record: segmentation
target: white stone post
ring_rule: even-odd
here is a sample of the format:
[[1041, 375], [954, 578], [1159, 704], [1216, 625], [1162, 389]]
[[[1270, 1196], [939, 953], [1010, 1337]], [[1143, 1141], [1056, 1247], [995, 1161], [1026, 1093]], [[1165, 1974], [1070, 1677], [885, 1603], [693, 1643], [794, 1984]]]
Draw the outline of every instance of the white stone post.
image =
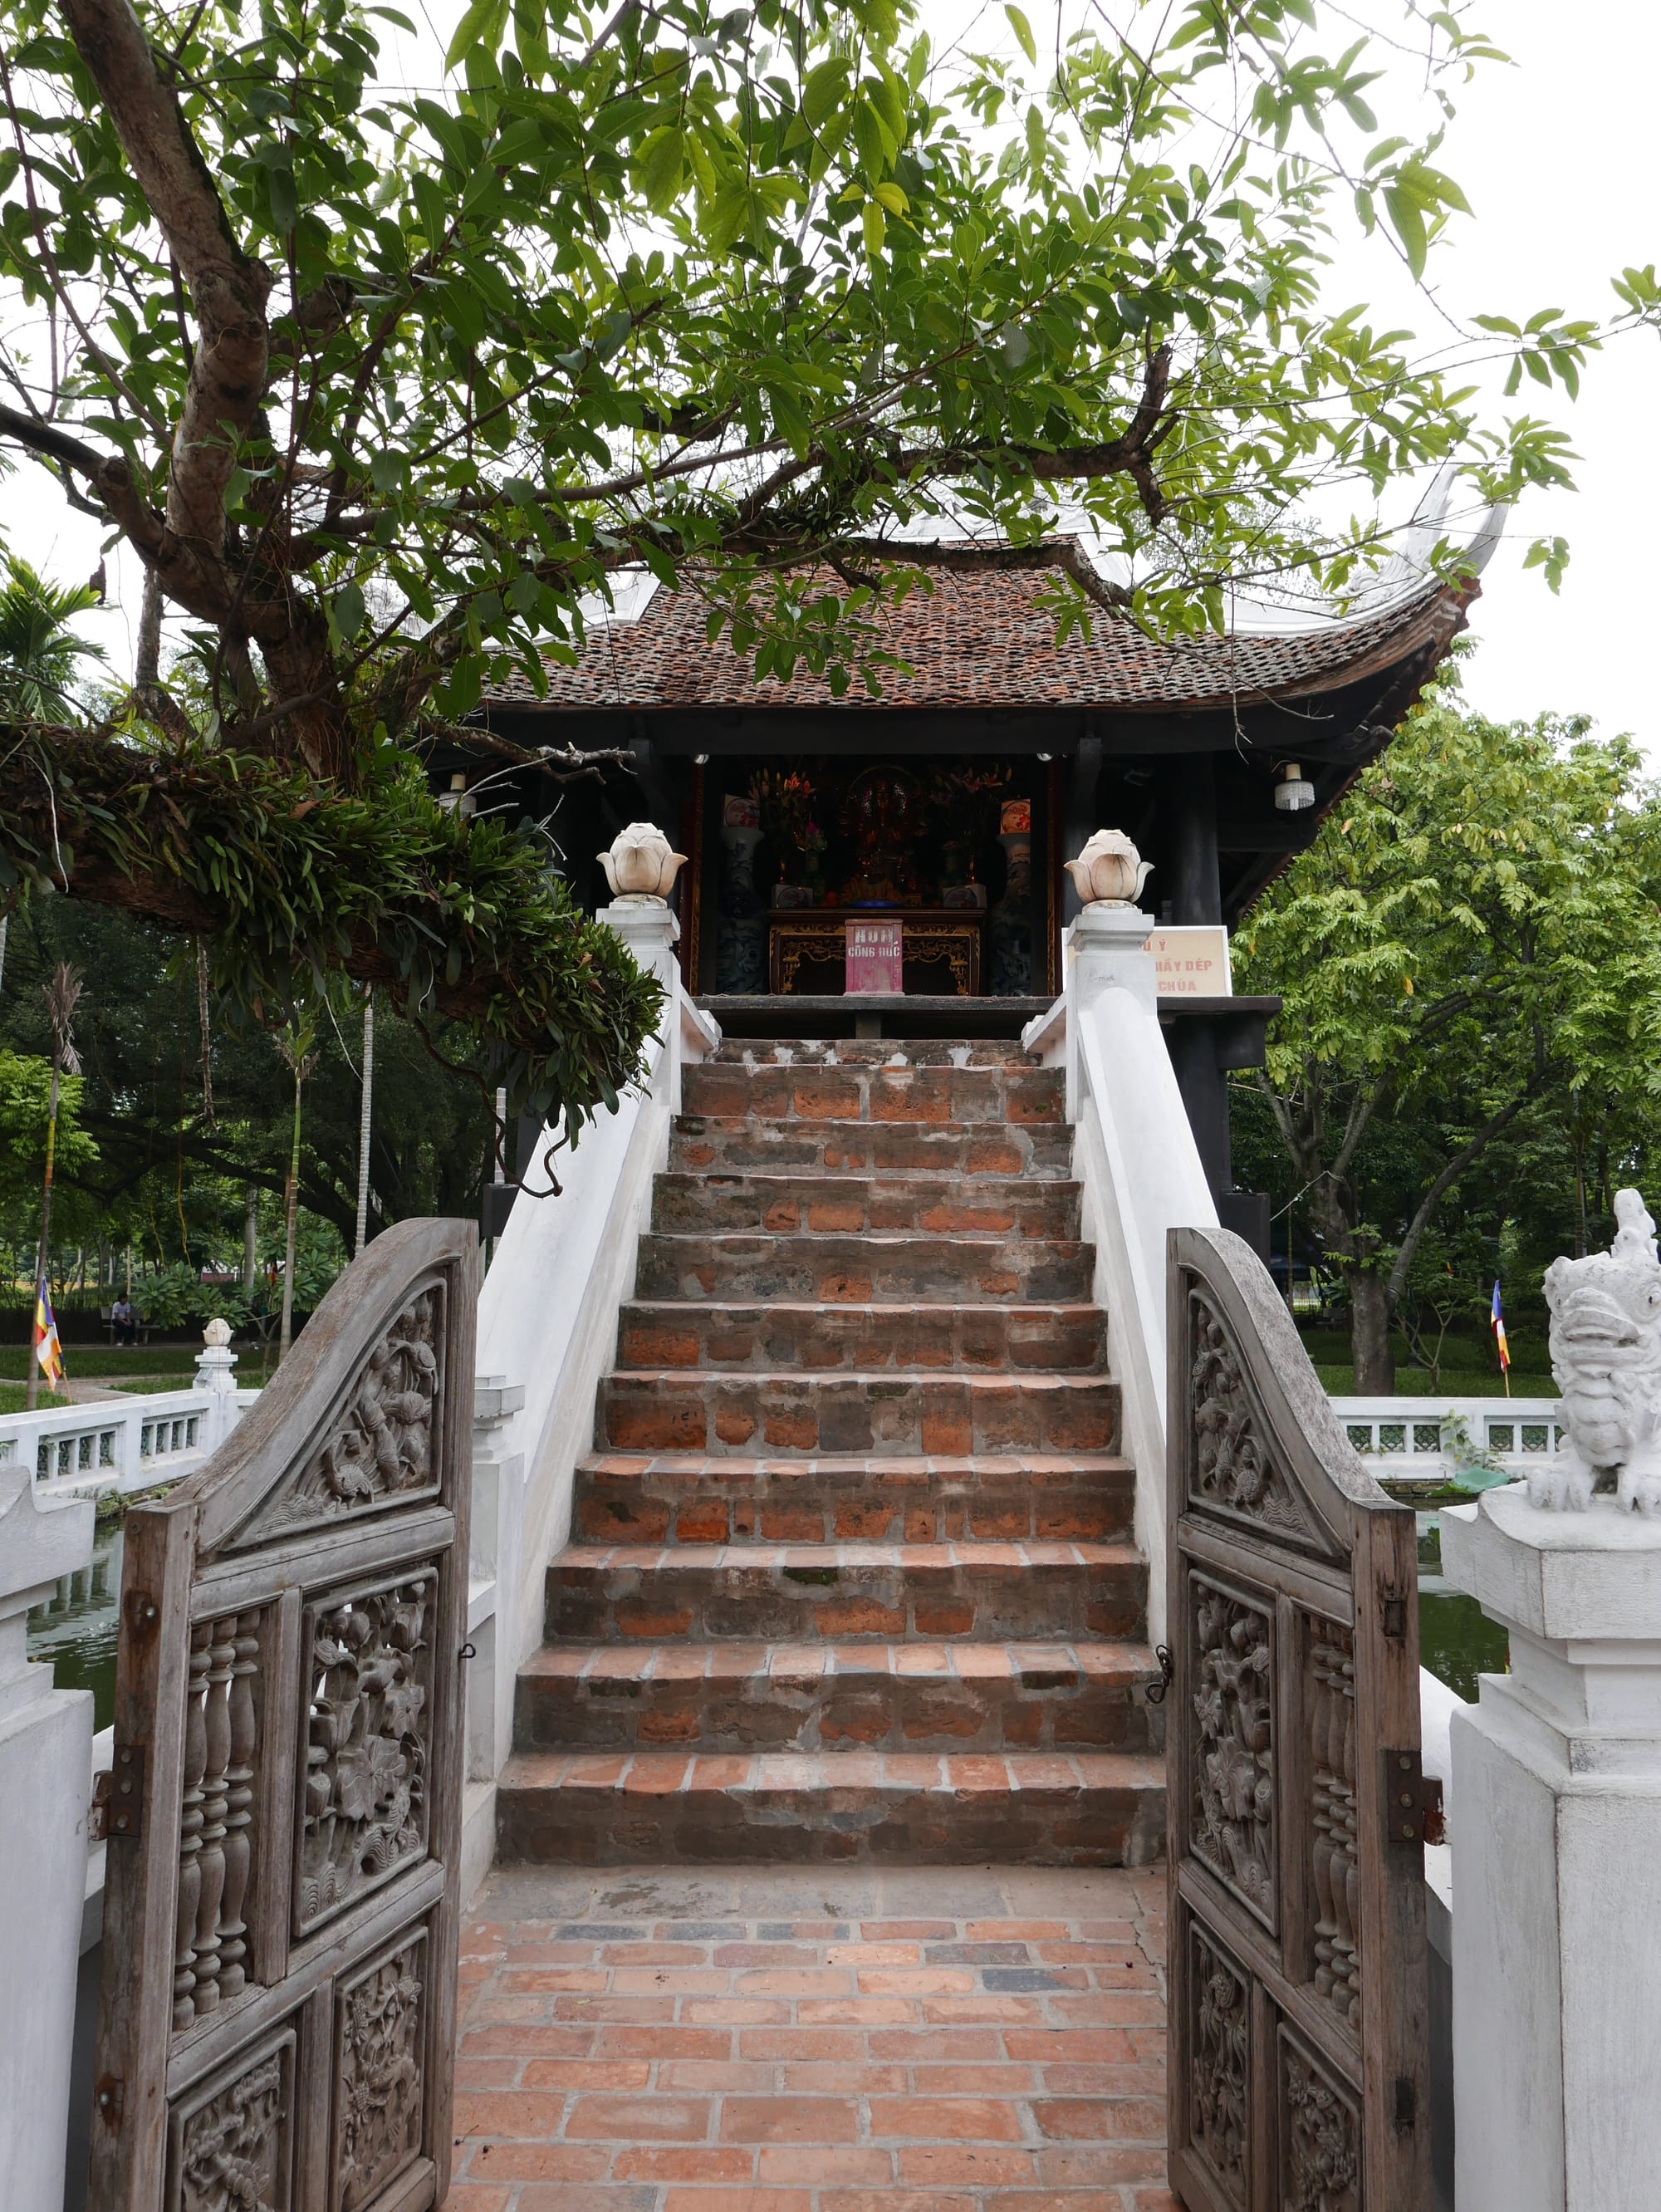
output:
[[195, 1372], [196, 1387], [209, 1394], [210, 1402], [204, 1445], [209, 1452], [217, 1449], [236, 1425], [238, 1412], [235, 1399], [237, 1356], [229, 1350], [231, 1329], [222, 1318], [213, 1318], [203, 1330], [204, 1349], [197, 1357]]
[[39, 1502], [27, 1468], [0, 1468], [0, 1986], [6, 2015], [0, 2031], [0, 2199], [14, 2212], [59, 2212], [64, 2195], [65, 2142], [80, 1935], [87, 1877], [93, 1706], [91, 1692], [56, 1690], [51, 1667], [27, 1661], [27, 1612], [50, 1596], [60, 1577], [87, 1569], [93, 1553], [94, 1509], [91, 1500]]
[[[664, 1030], [673, 1048], [678, 1044], [676, 988], [679, 970], [673, 951], [681, 937], [677, 918], [660, 897], [621, 898], [597, 910], [596, 919], [619, 934], [640, 968], [656, 975], [664, 988]], [[677, 1111], [680, 1104], [680, 1052], [672, 1048], [667, 1060], [671, 1089], [670, 1111]]]
[[1135, 907], [1102, 902], [1085, 906], [1067, 930], [1064, 950], [1064, 985], [1069, 1009], [1065, 1109], [1070, 1121], [1077, 1120], [1081, 1027], [1079, 1017], [1110, 990], [1124, 991], [1137, 1007], [1157, 1021], [1156, 978], [1153, 959], [1144, 948], [1155, 925], [1152, 915]]
[[1658, 2087], [1655, 2020], [1661, 1996], [1661, 1522], [1598, 1498], [1586, 1512], [1537, 1509], [1519, 1486], [1441, 1513], [1443, 1571], [1510, 1633], [1510, 1674], [1482, 1678], [1480, 1702], [1454, 1713], [1451, 1731], [1457, 1817], [1452, 1825], [1456, 2197], [1459, 2212], [1652, 2212], [1661, 2201], [1661, 2088]]

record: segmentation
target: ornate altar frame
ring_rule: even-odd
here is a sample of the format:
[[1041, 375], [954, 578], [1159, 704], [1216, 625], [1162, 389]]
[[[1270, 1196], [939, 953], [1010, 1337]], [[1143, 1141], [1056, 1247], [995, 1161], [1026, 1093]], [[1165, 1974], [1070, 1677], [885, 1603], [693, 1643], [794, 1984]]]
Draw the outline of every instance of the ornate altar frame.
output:
[[902, 962], [946, 965], [952, 980], [954, 995], [973, 997], [980, 994], [982, 941], [987, 917], [983, 909], [914, 908], [778, 909], [768, 914], [769, 988], [774, 994], [791, 995], [803, 960], [846, 958], [846, 928], [851, 920], [897, 919], [901, 924]]

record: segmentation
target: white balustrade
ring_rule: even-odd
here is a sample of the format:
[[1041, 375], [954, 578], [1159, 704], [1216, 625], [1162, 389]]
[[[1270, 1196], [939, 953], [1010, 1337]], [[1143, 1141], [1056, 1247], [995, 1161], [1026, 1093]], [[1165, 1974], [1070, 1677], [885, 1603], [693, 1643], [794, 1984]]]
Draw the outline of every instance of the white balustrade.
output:
[[122, 1495], [179, 1479], [196, 1468], [226, 1438], [243, 1412], [258, 1400], [258, 1391], [234, 1387], [235, 1355], [228, 1352], [229, 1328], [215, 1321], [204, 1334], [211, 1340], [198, 1358], [196, 1380], [173, 1391], [130, 1394], [27, 1413], [0, 1415], [0, 1469], [28, 1469], [39, 1486], [52, 1493], [112, 1490]]
[[56, 2212], [63, 2202], [66, 2129], [79, 1949], [86, 1887], [93, 1700], [89, 1692], [56, 1690], [51, 1667], [27, 1660], [27, 1618], [29, 1607], [51, 1597], [60, 1581], [87, 1568], [93, 1556], [94, 1514], [91, 1502], [44, 1499], [23, 1466], [0, 1468], [0, 1989], [5, 1991], [6, 2022], [0, 2042], [0, 2197], [17, 2212]]
[[1024, 1030], [1021, 1042], [1046, 1065], [1065, 1066], [1067, 1118], [1075, 1125], [1074, 1171], [1082, 1188], [1083, 1234], [1096, 1248], [1094, 1296], [1108, 1316], [1109, 1357], [1120, 1389], [1125, 1443], [1136, 1468], [1135, 1535], [1148, 1561], [1149, 1639], [1163, 1640], [1166, 1605], [1167, 1237], [1173, 1226], [1216, 1226], [1217, 1215], [1158, 1018], [1155, 963], [1145, 948], [1154, 918], [1136, 908], [1104, 902], [1086, 906], [1065, 934], [1063, 996]]
[[597, 1389], [615, 1358], [619, 1307], [633, 1292], [640, 1235], [648, 1226], [654, 1176], [665, 1164], [683, 1066], [706, 1058], [720, 1042], [720, 1028], [686, 994], [673, 954], [679, 926], [663, 901], [639, 895], [601, 909], [596, 918], [621, 936], [640, 966], [657, 974], [666, 990], [664, 1027], [648, 1048], [646, 1083], [583, 1130], [579, 1144], [550, 1156], [560, 1193], [548, 1195], [543, 1158], [560, 1129], [547, 1129], [496, 1250], [481, 1293], [478, 1322], [469, 1685], [469, 1779], [463, 1842], [464, 1893], [470, 1894], [489, 1866], [494, 1848], [495, 1781], [510, 1748], [514, 1680], [543, 1638], [546, 1563], [568, 1540], [575, 1464], [592, 1445]]
[[1353, 1447], [1369, 1459], [1369, 1471], [1387, 1482], [1415, 1481], [1434, 1489], [1452, 1479], [1472, 1449], [1492, 1460], [1509, 1477], [1519, 1478], [1561, 1448], [1564, 1436], [1561, 1401], [1554, 1397], [1415, 1397], [1334, 1395], [1332, 1406]]

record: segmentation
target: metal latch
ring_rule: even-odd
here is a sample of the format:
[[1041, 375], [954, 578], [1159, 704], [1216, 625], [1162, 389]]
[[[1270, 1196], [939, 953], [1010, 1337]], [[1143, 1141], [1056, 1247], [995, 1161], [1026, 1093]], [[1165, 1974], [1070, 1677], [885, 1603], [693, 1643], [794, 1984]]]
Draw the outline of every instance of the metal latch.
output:
[[1420, 1750], [1389, 1749], [1382, 1753], [1385, 1841], [1391, 1850], [1407, 1850], [1443, 1843], [1446, 1834], [1440, 1778], [1424, 1776]]
[[117, 1745], [113, 1755], [113, 1768], [95, 1774], [88, 1832], [90, 1841], [135, 1840], [141, 1832], [145, 1752], [142, 1745]]

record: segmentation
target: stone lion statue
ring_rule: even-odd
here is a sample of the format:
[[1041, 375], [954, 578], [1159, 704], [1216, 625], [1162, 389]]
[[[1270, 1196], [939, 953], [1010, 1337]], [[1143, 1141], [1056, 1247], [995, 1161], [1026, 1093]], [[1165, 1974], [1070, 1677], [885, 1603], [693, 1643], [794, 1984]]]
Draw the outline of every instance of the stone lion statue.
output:
[[1638, 1190], [1624, 1188], [1615, 1195], [1616, 1232], [1609, 1252], [1556, 1260], [1544, 1274], [1553, 1370], [1561, 1393], [1565, 1447], [1527, 1477], [1531, 1503], [1552, 1510], [1586, 1510], [1600, 1475], [1613, 1474], [1617, 1502], [1624, 1509], [1661, 1513], [1661, 1260], [1658, 1260], [1656, 1228]]

